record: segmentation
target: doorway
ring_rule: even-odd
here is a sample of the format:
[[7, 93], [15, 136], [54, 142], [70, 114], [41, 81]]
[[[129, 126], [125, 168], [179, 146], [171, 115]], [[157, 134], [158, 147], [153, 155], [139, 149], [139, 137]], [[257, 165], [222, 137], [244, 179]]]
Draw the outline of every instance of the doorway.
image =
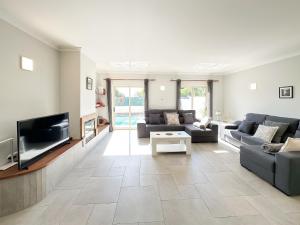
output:
[[114, 129], [136, 129], [138, 120], [144, 119], [144, 88], [140, 87], [120, 87], [116, 86], [113, 90], [113, 125]]

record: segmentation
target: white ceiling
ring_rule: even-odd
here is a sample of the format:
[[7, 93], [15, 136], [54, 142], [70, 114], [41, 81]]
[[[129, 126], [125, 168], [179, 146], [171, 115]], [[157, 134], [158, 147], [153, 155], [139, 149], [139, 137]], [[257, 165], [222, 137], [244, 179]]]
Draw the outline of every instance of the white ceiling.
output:
[[96, 62], [99, 72], [160, 73], [221, 74], [248, 68], [276, 60], [300, 54], [300, 0], [125, 0], [4, 0], [0, 0], [0, 17], [39, 38], [59, 48], [74, 47], [82, 47], [83, 51]]

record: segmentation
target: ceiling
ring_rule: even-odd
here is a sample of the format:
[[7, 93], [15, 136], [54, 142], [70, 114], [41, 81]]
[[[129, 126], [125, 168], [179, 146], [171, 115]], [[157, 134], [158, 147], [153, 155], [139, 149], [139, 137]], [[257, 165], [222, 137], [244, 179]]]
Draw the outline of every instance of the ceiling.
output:
[[207, 74], [225, 74], [300, 54], [300, 0], [125, 0], [22, 0], [0, 0], [0, 17], [45, 42], [57, 48], [82, 47], [83, 51], [97, 63], [98, 72], [150, 73]]

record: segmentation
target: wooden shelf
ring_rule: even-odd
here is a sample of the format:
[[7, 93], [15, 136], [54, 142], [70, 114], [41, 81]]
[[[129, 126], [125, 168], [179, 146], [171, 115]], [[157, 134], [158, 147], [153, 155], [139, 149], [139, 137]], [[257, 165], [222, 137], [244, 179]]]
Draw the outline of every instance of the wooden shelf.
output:
[[54, 160], [68, 150], [81, 141], [82, 140], [71, 140], [70, 143], [56, 148], [52, 150], [46, 155], [42, 158], [28, 167], [28, 169], [20, 170], [18, 169], [18, 165], [16, 165], [6, 170], [2, 171], [0, 171], [0, 180], [28, 174], [41, 169], [47, 166]]
[[99, 124], [101, 125], [97, 125], [96, 131], [96, 135], [97, 135], [103, 130], [109, 126], [108, 124]]

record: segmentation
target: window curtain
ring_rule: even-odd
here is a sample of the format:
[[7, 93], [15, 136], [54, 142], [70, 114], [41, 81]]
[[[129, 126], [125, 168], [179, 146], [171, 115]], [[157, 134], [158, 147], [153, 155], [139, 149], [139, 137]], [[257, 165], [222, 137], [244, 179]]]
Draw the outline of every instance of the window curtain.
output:
[[111, 79], [107, 78], [109, 79], [106, 79], [106, 83], [107, 95], [107, 99], [108, 115], [108, 119], [110, 123], [109, 124], [109, 131], [111, 132], [113, 131], [112, 120], [112, 96], [111, 83]]
[[149, 79], [145, 79], [144, 82], [144, 110], [147, 111], [149, 110]]
[[209, 80], [207, 81], [208, 91], [208, 103], [209, 101], [208, 113], [209, 117], [213, 118], [213, 80]]
[[176, 109], [179, 110], [180, 110], [181, 106], [180, 107], [180, 103], [181, 87], [181, 81], [182, 80], [178, 79], [176, 81]]

